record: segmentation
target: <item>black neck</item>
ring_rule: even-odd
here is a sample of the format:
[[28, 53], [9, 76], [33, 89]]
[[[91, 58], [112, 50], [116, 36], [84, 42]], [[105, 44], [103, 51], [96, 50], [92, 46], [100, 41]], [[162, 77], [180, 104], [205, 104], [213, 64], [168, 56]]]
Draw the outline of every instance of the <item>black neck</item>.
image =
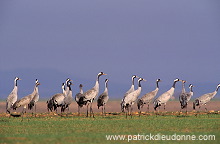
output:
[[108, 86], [108, 82], [106, 82], [105, 85], [106, 89]]
[[174, 81], [173, 86], [171, 87], [175, 88], [175, 85], [177, 81]]
[[190, 91], [193, 92], [192, 87], [190, 87]]
[[17, 80], [15, 80], [15, 86], [17, 86]]
[[70, 92], [71, 90], [71, 85], [68, 85], [69, 89]]
[[141, 80], [140, 80], [138, 84], [139, 84], [139, 87], [141, 87], [141, 82], [140, 84]]
[[132, 85], [134, 85], [134, 81], [135, 77], [132, 77]]
[[159, 88], [159, 81], [156, 82], [156, 87]]
[[219, 88], [219, 85], [216, 90], [217, 92]]

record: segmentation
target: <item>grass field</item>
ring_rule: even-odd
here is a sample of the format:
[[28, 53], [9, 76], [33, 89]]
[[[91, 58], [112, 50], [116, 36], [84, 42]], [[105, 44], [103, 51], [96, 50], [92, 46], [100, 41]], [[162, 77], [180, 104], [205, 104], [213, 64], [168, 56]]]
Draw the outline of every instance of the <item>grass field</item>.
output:
[[[100, 113], [96, 113], [96, 118], [86, 118], [84, 115], [79, 117], [75, 114], [71, 114], [62, 116], [51, 113], [39, 113], [36, 117], [31, 117], [30, 113], [27, 118], [25, 116], [23, 122], [21, 122], [21, 117], [16, 118], [11, 116], [11, 118], [1, 115], [0, 120], [0, 143], [128, 143], [129, 140], [107, 140], [106, 135], [144, 135], [149, 135], [150, 133], [155, 135], [159, 133], [166, 135], [197, 135], [195, 136], [204, 135], [215, 135], [215, 140], [206, 140], [201, 141], [197, 140], [193, 141], [160, 141], [162, 140], [156, 141], [147, 141], [147, 143], [178, 143], [219, 143], [220, 139], [220, 113], [202, 114], [197, 116], [193, 115], [183, 115], [185, 114], [178, 115], [171, 113], [167, 113], [164, 115], [157, 115], [150, 113], [153, 115], [144, 115], [140, 117], [136, 115], [132, 117], [125, 118], [125, 115], [118, 113], [113, 113], [108, 115], [104, 117], [100, 116]], [[131, 140], [129, 143], [146, 143], [146, 140]]]

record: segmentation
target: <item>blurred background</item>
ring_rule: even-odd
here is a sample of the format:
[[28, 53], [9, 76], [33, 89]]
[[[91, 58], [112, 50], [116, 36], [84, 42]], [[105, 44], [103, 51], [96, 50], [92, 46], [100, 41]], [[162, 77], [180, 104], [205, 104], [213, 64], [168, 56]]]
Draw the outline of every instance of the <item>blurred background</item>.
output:
[[[220, 69], [219, 65], [220, 41], [220, 0], [214, 0], [210, 1], [206, 0], [186, 0], [182, 1], [170, 0], [141, 0], [137, 1], [129, 0], [113, 0], [109, 1], [95, 0], [84, 0], [80, 1], [70, 0], [61, 1], [57, 0], [40, 0], [36, 1], [18, 0], [0, 0], [0, 70], [0, 99], [5, 100], [13, 88], [15, 76], [19, 77], [23, 80], [18, 81], [18, 97], [20, 98], [32, 92], [35, 82], [36, 77], [41, 84], [39, 87], [40, 96], [42, 100], [47, 99], [56, 93], [62, 92], [61, 87], [62, 83], [68, 78], [72, 79], [74, 84], [73, 89], [74, 96], [79, 91], [78, 84], [83, 84], [84, 92], [94, 86], [97, 74], [102, 71], [109, 75], [100, 77], [100, 94], [104, 89], [104, 79], [109, 78], [109, 94], [111, 99], [121, 99], [126, 91], [131, 87], [131, 76], [135, 74], [147, 80], [147, 82], [142, 82], [142, 91], [141, 96], [155, 88], [155, 83], [157, 78], [161, 79], [159, 95], [171, 87], [175, 78], [187, 80], [186, 89], [190, 83], [194, 85], [194, 98], [206, 93], [214, 91], [220, 82]], [[178, 95], [181, 90], [181, 83], [179, 82], [176, 87], [175, 95], [177, 100]], [[220, 94], [217, 94], [216, 98], [220, 98]], [[135, 84], [137, 88], [137, 79]]]

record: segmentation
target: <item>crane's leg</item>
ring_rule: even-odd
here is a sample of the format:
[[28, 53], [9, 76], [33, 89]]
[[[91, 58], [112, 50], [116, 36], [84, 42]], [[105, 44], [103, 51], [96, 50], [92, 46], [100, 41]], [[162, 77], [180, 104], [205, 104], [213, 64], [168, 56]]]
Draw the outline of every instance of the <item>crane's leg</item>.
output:
[[78, 116], [80, 116], [80, 106], [78, 104]]
[[88, 110], [89, 102], [87, 105], [87, 113], [86, 117], [88, 117]]
[[139, 112], [139, 118], [141, 115], [141, 106]]
[[23, 121], [24, 113], [26, 113], [26, 107], [24, 107], [22, 111], [22, 118], [21, 123]]
[[104, 103], [104, 116], [106, 116], [105, 105]]
[[166, 102], [164, 105], [164, 112], [166, 115]]
[[37, 103], [35, 103], [35, 118], [36, 116], [36, 107]]
[[148, 105], [148, 109], [147, 107], [148, 110], [148, 114], [149, 112], [149, 102]]
[[129, 111], [128, 107], [125, 107], [126, 113], [126, 118], [127, 120], [127, 116]]
[[131, 109], [130, 116], [131, 114], [131, 119], [132, 117], [132, 113], [133, 109], [131, 105], [130, 107]]
[[206, 103], [205, 106], [205, 112], [207, 113]]
[[91, 112], [93, 116], [93, 118], [95, 118], [94, 115], [92, 107], [92, 102], [91, 104], [90, 111], [91, 109], [90, 118], [91, 116]]

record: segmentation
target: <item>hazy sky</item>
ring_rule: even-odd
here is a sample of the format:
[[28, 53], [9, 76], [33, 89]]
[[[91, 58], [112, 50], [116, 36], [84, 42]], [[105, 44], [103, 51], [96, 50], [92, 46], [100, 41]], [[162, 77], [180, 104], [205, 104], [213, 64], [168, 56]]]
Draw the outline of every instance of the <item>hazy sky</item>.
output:
[[220, 81], [220, 68], [219, 64], [220, 44], [220, 0], [214, 0], [134, 0], [81, 0], [77, 1], [73, 0], [39, 0], [35, 1], [23, 0], [1, 0], [0, 3], [0, 68], [1, 71], [10, 71], [18, 69], [49, 69], [70, 74], [76, 77], [94, 80], [98, 72], [103, 71], [109, 75], [105, 77], [110, 79], [109, 83], [130, 84], [130, 78], [134, 73], [149, 81], [145, 84], [154, 86], [154, 82], [157, 78], [161, 78], [165, 83], [161, 85], [171, 85], [175, 78], [185, 79], [190, 83], [204, 83], [204, 85], [195, 86], [204, 89], [208, 83], [214, 89], [208, 89], [207, 92], [212, 92]]

